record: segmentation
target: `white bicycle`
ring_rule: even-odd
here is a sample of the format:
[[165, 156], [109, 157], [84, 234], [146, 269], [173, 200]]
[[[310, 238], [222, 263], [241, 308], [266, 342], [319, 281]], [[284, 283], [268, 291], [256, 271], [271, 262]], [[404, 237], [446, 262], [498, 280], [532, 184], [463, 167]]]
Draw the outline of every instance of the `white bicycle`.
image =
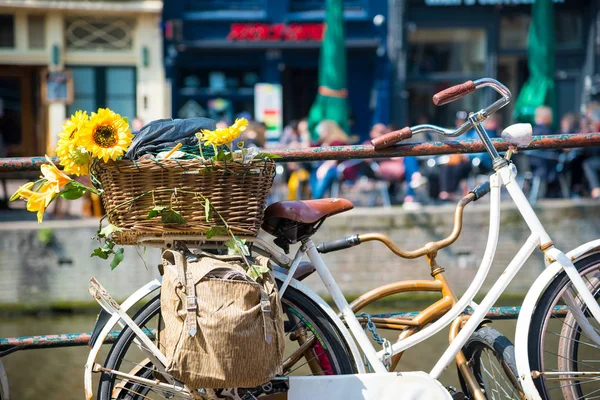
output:
[[[527, 293], [518, 318], [515, 339], [518, 390], [494, 395], [486, 393], [487, 398], [510, 398], [522, 396], [528, 399], [553, 398], [580, 399], [600, 398], [600, 311], [597, 299], [600, 294], [600, 240], [588, 242], [565, 254], [556, 248], [517, 183], [517, 170], [510, 160], [513, 148], [503, 158], [497, 153], [481, 123], [492, 114], [510, 102], [511, 95], [508, 89], [496, 80], [486, 78], [449, 88], [433, 97], [437, 105], [445, 104], [483, 87], [492, 87], [502, 97], [489, 106], [469, 116], [468, 121], [454, 131], [431, 125], [420, 125], [390, 133], [373, 143], [376, 149], [387, 147], [415, 134], [431, 132], [448, 137], [456, 137], [474, 128], [492, 158], [495, 172], [487, 183], [472, 191], [477, 198], [490, 194], [490, 219], [488, 239], [481, 266], [463, 296], [450, 304], [441, 316], [417, 331], [403, 337], [392, 345], [383, 341], [384, 347], [378, 352], [363, 329], [364, 317], [357, 317], [322, 259], [319, 249], [341, 250], [360, 244], [365, 237], [357, 235], [316, 246], [310, 238], [327, 217], [351, 209], [351, 203], [336, 198], [329, 202], [286, 202], [273, 204], [265, 212], [265, 230], [277, 237], [276, 243], [284, 252], [258, 238], [247, 238], [252, 251], [268, 256], [283, 269], [274, 271], [281, 284], [280, 291], [286, 316], [286, 332], [300, 346], [283, 361], [285, 376], [277, 377], [259, 388], [208, 390], [187, 387], [169, 376], [165, 369], [166, 359], [152, 340], [153, 328], [160, 310], [159, 293], [161, 282], [159, 277], [138, 290], [122, 304], [117, 304], [106, 290], [93, 278], [90, 292], [103, 308], [93, 332], [90, 352], [85, 368], [85, 387], [88, 400], [94, 396], [92, 377], [94, 372], [100, 374], [98, 399], [192, 398], [310, 398], [320, 399], [453, 398], [438, 380], [443, 370], [450, 365], [481, 324], [485, 316], [536, 248], [545, 253], [546, 268]], [[500, 194], [502, 186], [506, 188], [531, 231], [530, 236], [480, 303], [473, 302], [489, 272], [495, 254], [500, 228]], [[409, 348], [429, 338], [461, 317], [468, 306], [474, 310], [430, 372], [390, 373], [387, 368], [393, 359]], [[313, 269], [318, 273], [339, 310], [335, 312], [327, 303], [300, 281]], [[502, 137], [515, 147], [527, 145], [531, 140], [531, 125], [519, 124], [506, 128]], [[204, 237], [186, 237], [149, 245], [171, 248], [178, 239], [185, 240], [188, 246], [205, 248], [228, 238], [214, 238], [208, 243]], [[119, 325], [122, 329], [103, 364], [96, 363], [101, 346]], [[302, 243], [292, 259], [287, 256], [286, 247], [297, 242]], [[133, 317], [127, 313], [150, 296], [154, 296]], [[289, 376], [293, 371], [309, 376]], [[416, 252], [397, 251], [417, 257]], [[301, 263], [306, 255], [311, 264]]]

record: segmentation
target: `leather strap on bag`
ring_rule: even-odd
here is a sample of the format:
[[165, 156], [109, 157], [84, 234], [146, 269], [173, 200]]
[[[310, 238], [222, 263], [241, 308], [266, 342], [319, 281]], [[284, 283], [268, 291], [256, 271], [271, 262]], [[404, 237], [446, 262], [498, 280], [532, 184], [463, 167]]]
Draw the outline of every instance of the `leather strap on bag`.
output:
[[[182, 253], [177, 251], [166, 250], [172, 254], [177, 268], [179, 280], [185, 288], [186, 299], [185, 300], [186, 314], [185, 325], [190, 336], [193, 337], [197, 334], [197, 325], [196, 312], [198, 307], [197, 302], [195, 282], [201, 280], [208, 274], [214, 270], [222, 267], [218, 266], [207, 268], [194, 278], [193, 274], [188, 270], [187, 259]], [[273, 337], [268, 326], [265, 314], [272, 312], [271, 304], [269, 296], [263, 285], [260, 285], [260, 306], [263, 318], [265, 341], [270, 344], [272, 341]], [[200, 252], [199, 256], [193, 255], [197, 259], [200, 257], [207, 257], [226, 261], [240, 260], [239, 256], [215, 256], [208, 253]]]
[[187, 270], [187, 261], [182, 253], [175, 251], [170, 251], [174, 258], [175, 263], [177, 267], [179, 280], [185, 287], [186, 298], [185, 302], [186, 312], [185, 326], [187, 329], [190, 336], [195, 336], [197, 332], [197, 322], [196, 318], [197, 300], [193, 276], [190, 271]]

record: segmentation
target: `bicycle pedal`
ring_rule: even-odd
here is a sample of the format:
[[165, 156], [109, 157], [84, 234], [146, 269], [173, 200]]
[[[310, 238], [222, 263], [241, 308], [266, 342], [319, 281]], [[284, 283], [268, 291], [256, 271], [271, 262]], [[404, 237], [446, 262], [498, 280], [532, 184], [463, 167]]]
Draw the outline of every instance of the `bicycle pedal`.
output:
[[467, 398], [463, 392], [459, 391], [455, 388], [451, 386], [447, 386], [446, 388], [451, 396], [453, 400], [467, 400]]

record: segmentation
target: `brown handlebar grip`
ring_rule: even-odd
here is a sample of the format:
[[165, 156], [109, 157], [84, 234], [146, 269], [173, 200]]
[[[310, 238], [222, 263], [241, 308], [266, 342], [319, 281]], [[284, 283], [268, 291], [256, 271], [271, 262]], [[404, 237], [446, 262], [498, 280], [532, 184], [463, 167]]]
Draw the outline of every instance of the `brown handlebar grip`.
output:
[[380, 137], [371, 140], [371, 144], [374, 146], [375, 150], [380, 150], [393, 145], [401, 141], [411, 138], [413, 134], [409, 126], [404, 128], [385, 134]]
[[433, 102], [436, 106], [440, 106], [451, 102], [466, 95], [475, 91], [476, 87], [473, 81], [468, 81], [464, 83], [454, 86], [453, 86], [435, 94], [433, 97]]

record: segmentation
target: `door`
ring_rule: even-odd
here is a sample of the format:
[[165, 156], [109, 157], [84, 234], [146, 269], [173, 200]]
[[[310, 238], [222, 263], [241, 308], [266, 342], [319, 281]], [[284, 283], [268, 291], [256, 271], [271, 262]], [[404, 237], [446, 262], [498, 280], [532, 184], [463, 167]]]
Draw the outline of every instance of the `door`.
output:
[[299, 120], [308, 116], [308, 113], [316, 97], [318, 86], [318, 72], [317, 68], [310, 68], [286, 67], [283, 74], [282, 82], [284, 113], [284, 125], [293, 120]]
[[45, 144], [45, 132], [43, 120], [43, 112], [39, 102], [39, 94], [40, 68], [23, 66], [15, 67], [6, 67], [0, 66], [0, 156], [31, 156], [43, 154]]

